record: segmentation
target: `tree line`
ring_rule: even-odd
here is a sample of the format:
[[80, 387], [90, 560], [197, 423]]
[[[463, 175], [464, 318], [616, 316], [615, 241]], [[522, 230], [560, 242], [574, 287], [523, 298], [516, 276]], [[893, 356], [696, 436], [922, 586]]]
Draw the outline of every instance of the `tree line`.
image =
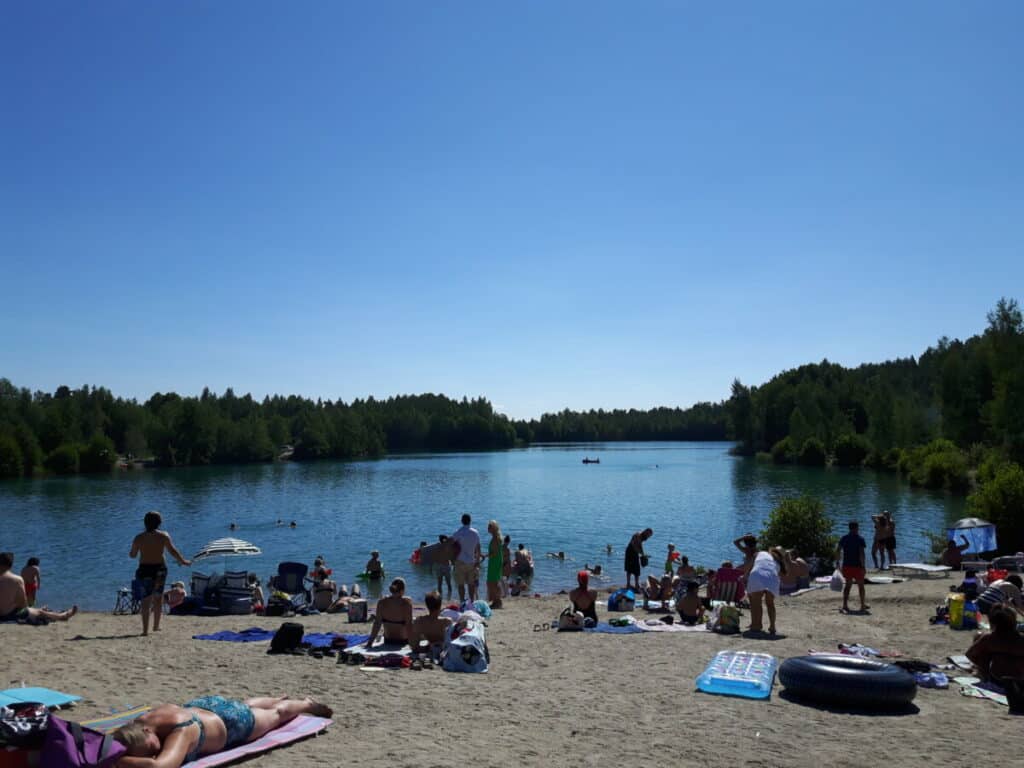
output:
[[915, 485], [970, 493], [968, 501], [972, 513], [998, 523], [1020, 549], [1024, 549], [1024, 373], [1024, 321], [1017, 301], [1003, 298], [987, 316], [985, 332], [962, 341], [944, 337], [919, 356], [847, 368], [825, 361], [782, 372], [760, 386], [748, 386], [735, 379], [727, 406], [731, 435], [738, 441], [734, 452], [766, 461], [812, 465], [865, 466], [902, 472]]
[[67, 474], [110, 471], [122, 456], [148, 459], [167, 467], [272, 461], [283, 454], [294, 460], [369, 458], [392, 452], [506, 449], [539, 441], [644, 440], [698, 440], [727, 438], [725, 405], [699, 404], [690, 410], [661, 408], [646, 411], [564, 411], [529, 421], [514, 421], [495, 411], [486, 398], [456, 400], [435, 394], [359, 399], [349, 403], [277, 395], [258, 401], [249, 395], [237, 396], [231, 388], [219, 396], [205, 389], [199, 397], [184, 397], [175, 393], [157, 393], [144, 402], [116, 397], [105, 387], [59, 387], [52, 394], [15, 387], [8, 379], [0, 379], [0, 477], [28, 476], [40, 473]]

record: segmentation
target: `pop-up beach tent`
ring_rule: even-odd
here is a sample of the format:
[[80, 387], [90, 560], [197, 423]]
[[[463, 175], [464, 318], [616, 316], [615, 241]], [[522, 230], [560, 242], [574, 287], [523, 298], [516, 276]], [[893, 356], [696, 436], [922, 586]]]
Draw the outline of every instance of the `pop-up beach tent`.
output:
[[995, 525], [979, 518], [972, 517], [961, 519], [955, 522], [947, 531], [948, 538], [960, 545], [962, 536], [971, 544], [966, 553], [973, 554], [979, 554], [985, 552], [995, 551], [997, 547], [996, 529]]

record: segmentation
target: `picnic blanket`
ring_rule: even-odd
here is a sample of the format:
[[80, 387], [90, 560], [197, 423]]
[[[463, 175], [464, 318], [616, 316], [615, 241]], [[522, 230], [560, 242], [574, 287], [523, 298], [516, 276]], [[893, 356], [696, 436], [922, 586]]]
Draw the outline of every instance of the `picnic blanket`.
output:
[[360, 642], [348, 645], [346, 649], [350, 654], [360, 654], [366, 658], [370, 658], [388, 655], [408, 656], [412, 654], [412, 648], [407, 644], [389, 643], [378, 640], [371, 649], [367, 649], [365, 644], [369, 637], [368, 635], [363, 635]]
[[[307, 715], [301, 715], [281, 727], [269, 732], [256, 741], [236, 747], [232, 749], [204, 756], [194, 761], [185, 763], [183, 768], [209, 768], [241, 760], [249, 757], [317, 734], [325, 730], [333, 721], [329, 719]], [[109, 732], [137, 718], [152, 708], [145, 706], [113, 714], [107, 717], [82, 722], [81, 724], [100, 731]]]

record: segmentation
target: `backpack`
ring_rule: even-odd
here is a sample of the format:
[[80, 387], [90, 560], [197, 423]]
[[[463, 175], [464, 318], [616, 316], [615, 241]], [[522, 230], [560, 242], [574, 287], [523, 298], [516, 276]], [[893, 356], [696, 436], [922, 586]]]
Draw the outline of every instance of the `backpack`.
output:
[[304, 625], [294, 622], [284, 622], [275, 633], [271, 641], [270, 647], [267, 652], [269, 654], [278, 654], [291, 652], [300, 646], [304, 633]]
[[730, 605], [721, 605], [716, 608], [715, 613], [711, 621], [710, 627], [713, 631], [725, 634], [732, 634], [739, 633], [740, 629], [740, 611], [737, 607]]
[[608, 600], [608, 610], [613, 611], [632, 611], [635, 607], [635, 594], [632, 590], [620, 589], [613, 593]]
[[106, 734], [54, 716], [50, 716], [41, 749], [39, 764], [40, 768], [112, 768], [123, 755], [126, 750], [125, 746], [114, 740], [110, 734]]

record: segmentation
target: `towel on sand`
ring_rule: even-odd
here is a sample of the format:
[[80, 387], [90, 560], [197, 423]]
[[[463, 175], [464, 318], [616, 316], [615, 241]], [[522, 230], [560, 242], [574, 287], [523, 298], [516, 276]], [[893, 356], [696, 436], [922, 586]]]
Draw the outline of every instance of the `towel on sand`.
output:
[[625, 635], [626, 634], [638, 634], [644, 632], [634, 624], [623, 626], [613, 626], [605, 622], [599, 622], [596, 626], [584, 629], [584, 632], [600, 633]]
[[[193, 639], [242, 643], [265, 642], [273, 638], [276, 631], [253, 627], [239, 632], [225, 631], [193, 636]], [[342, 637], [346, 639], [348, 647], [367, 642], [369, 634], [309, 633], [305, 633], [302, 642], [312, 647], [326, 648], [331, 646], [335, 638]]]

